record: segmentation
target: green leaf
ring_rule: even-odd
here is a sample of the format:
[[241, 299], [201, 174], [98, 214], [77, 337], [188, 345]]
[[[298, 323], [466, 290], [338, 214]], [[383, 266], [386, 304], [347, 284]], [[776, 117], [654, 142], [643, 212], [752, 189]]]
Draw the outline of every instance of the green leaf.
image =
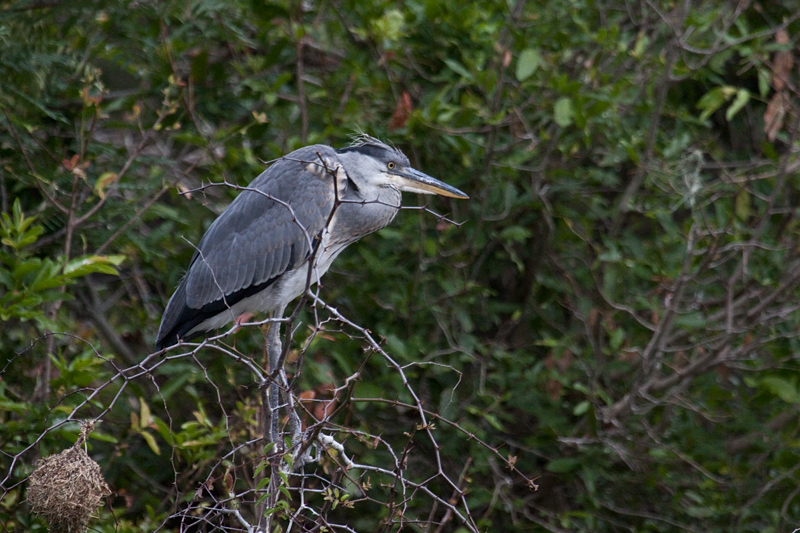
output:
[[257, 476], [267, 467], [269, 466], [269, 462], [263, 461], [255, 468], [254, 473], [254, 475]]
[[584, 414], [590, 410], [591, 404], [588, 400], [584, 400], [576, 405], [573, 411], [573, 415], [580, 416]]
[[795, 381], [776, 376], [770, 376], [762, 379], [761, 382], [761, 386], [778, 397], [785, 402], [791, 404], [800, 403], [800, 392], [799, 392]]
[[[257, 506], [261, 504], [269, 497], [269, 493], [268, 492], [264, 492], [257, 500], [256, 504]], [[264, 513], [265, 516], [268, 516], [274, 512], [274, 509], [266, 509]]]
[[4, 269], [0, 269], [0, 284], [5, 285], [6, 289], [10, 290], [14, 288], [15, 284], [10, 272]]
[[125, 259], [125, 255], [99, 256], [94, 254], [89, 256], [81, 256], [70, 261], [64, 268], [64, 274], [69, 278], [75, 278], [87, 275], [91, 273], [102, 273], [118, 275], [117, 270], [111, 265], [118, 266]]
[[444, 59], [444, 63], [452, 70], [468, 80], [472, 80], [473, 78], [472, 74], [460, 63], [454, 60], [447, 58], [449, 59]]
[[116, 443], [121, 442], [116, 437], [110, 434], [105, 433], [96, 431], [90, 432], [90, 438], [96, 440], [105, 442]]
[[16, 229], [20, 227], [24, 218], [24, 214], [21, 207], [20, 199], [16, 198], [12, 207], [13, 213], [13, 223]]
[[484, 410], [478, 408], [474, 406], [468, 406], [467, 411], [474, 415], [481, 416], [485, 420], [495, 429], [499, 431], [505, 431], [505, 430], [497, 416]]
[[567, 97], [562, 97], [557, 100], [554, 106], [554, 117], [557, 124], [563, 128], [572, 124], [574, 117], [574, 110], [572, 100]]
[[724, 104], [728, 100], [738, 92], [734, 87], [728, 86], [723, 86], [721, 87], [717, 87], [708, 92], [697, 102], [696, 107], [702, 110], [700, 117], [700, 120], [706, 120]]
[[154, 437], [150, 432], [146, 431], [141, 431], [140, 433], [150, 448], [156, 455], [160, 455], [160, 449]]
[[737, 90], [734, 100], [727, 110], [726, 113], [726, 120], [729, 121], [746, 105], [750, 98], [751, 93], [746, 89], [741, 88]]
[[19, 262], [13, 269], [13, 275], [14, 279], [18, 281], [22, 281], [28, 274], [40, 268], [42, 264], [41, 260], [37, 258], [32, 258]]
[[769, 92], [771, 87], [770, 78], [771, 80], [771, 74], [769, 70], [765, 68], [759, 68], [757, 72], [758, 76], [759, 95], [764, 99]]
[[140, 428], [149, 427], [153, 423], [152, 420], [151, 410], [150, 409], [144, 398], [140, 397], [139, 399], [140, 403]]
[[[43, 232], [44, 228], [38, 225], [29, 230], [24, 232], [19, 238], [13, 245], [14, 248], [19, 249], [34, 243]], [[27, 226], [27, 222], [32, 219], [27, 219], [23, 225]]]
[[402, 12], [397, 9], [394, 8], [386, 10], [383, 16], [373, 21], [373, 29], [377, 35], [389, 42], [397, 40], [404, 35], [405, 22], [405, 18]]
[[94, 189], [95, 194], [101, 198], [101, 199], [105, 198], [105, 189], [115, 181], [118, 177], [117, 173], [111, 172], [105, 172], [98, 178], [95, 184]]
[[638, 35], [634, 48], [631, 52], [631, 55], [636, 58], [641, 58], [647, 49], [648, 45], [650, 44], [650, 40], [647, 34], [642, 30]]
[[540, 66], [544, 64], [544, 60], [540, 53], [536, 49], [530, 48], [522, 51], [517, 62], [516, 72], [516, 76], [519, 82], [524, 81], [533, 75], [537, 71]]

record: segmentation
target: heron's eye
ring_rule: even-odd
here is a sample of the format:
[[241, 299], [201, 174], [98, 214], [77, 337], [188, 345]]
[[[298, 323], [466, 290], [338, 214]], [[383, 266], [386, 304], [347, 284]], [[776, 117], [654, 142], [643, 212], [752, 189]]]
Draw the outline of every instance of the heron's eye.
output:
[[396, 166], [394, 162], [390, 162], [387, 164], [387, 168], [390, 170], [396, 169], [395, 168]]

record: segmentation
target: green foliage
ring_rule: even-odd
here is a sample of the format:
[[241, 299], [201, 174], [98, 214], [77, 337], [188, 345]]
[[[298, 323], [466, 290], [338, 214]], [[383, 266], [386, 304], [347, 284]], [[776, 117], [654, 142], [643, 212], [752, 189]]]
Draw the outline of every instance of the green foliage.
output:
[[45, 229], [40, 225], [32, 225], [36, 217], [26, 217], [21, 209], [19, 199], [13, 203], [13, 218], [3, 212], [0, 224], [0, 236], [2, 244], [10, 248], [10, 251], [0, 250], [0, 282], [4, 287], [3, 293], [0, 297], [0, 319], [7, 321], [14, 319], [28, 320], [33, 318], [42, 329], [53, 329], [53, 325], [45, 316], [42, 306], [45, 302], [54, 302], [69, 298], [68, 294], [59, 290], [67, 285], [74, 283], [76, 279], [93, 273], [118, 274], [114, 266], [118, 266], [125, 259], [124, 255], [105, 256], [93, 255], [85, 255], [70, 260], [65, 263], [61, 260], [31, 256], [26, 248], [34, 245]]
[[[675, 531], [791, 531], [800, 520], [795, 420], [800, 402], [798, 212], [796, 42], [800, 30], [793, 1], [732, 5], [724, 2], [485, 2], [445, 0], [299, 2], [191, 0], [168, 2], [11, 2], [0, 15], [0, 474], [0, 524], [8, 531], [44, 530], [25, 505], [25, 483], [38, 457], [58, 452], [75, 441], [80, 419], [100, 419], [87, 445], [115, 493], [93, 526], [102, 531], [234, 530], [260, 510], [284, 525], [301, 510], [297, 486], [308, 490], [302, 504], [355, 531], [412, 529], [460, 531], [471, 527], [446, 508], [452, 497], [480, 530]], [[358, 130], [392, 141], [422, 170], [470, 193], [471, 201], [407, 197], [406, 205], [425, 205], [459, 226], [417, 209], [402, 212], [392, 226], [347, 249], [322, 281], [321, 297], [377, 339], [396, 367], [366, 341], [366, 333], [341, 323], [320, 307], [300, 313], [288, 363], [308, 423], [328, 413], [324, 434], [335, 432], [348, 459], [383, 471], [342, 468], [343, 452], [327, 448], [302, 482], [278, 469], [279, 450], [264, 450], [262, 400], [253, 367], [263, 365], [263, 334], [250, 326], [201, 351], [149, 358], [162, 310], [207, 226], [237, 193], [233, 187], [204, 187], [210, 182], [246, 185], [271, 159], [316, 141], [341, 147]], [[404, 493], [392, 472], [422, 486]], [[415, 406], [415, 395], [429, 412], [425, 428]], [[180, 522], [201, 515], [208, 523]]]

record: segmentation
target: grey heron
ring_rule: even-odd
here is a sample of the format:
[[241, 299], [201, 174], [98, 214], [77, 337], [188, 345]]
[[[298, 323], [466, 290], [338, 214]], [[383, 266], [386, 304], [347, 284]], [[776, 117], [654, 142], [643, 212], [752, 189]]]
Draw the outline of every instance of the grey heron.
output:
[[314, 145], [301, 148], [277, 160], [248, 186], [211, 225], [199, 243], [186, 273], [167, 305], [157, 336], [156, 346], [160, 350], [204, 335], [227, 324], [246, 312], [265, 312], [280, 318], [287, 305], [303, 293], [310, 282], [316, 283], [343, 249], [362, 237], [385, 227], [394, 219], [400, 207], [402, 191], [441, 195], [461, 199], [469, 198], [465, 193], [411, 167], [408, 158], [400, 151], [372, 137], [362, 135], [352, 146], [337, 149], [324, 145]]

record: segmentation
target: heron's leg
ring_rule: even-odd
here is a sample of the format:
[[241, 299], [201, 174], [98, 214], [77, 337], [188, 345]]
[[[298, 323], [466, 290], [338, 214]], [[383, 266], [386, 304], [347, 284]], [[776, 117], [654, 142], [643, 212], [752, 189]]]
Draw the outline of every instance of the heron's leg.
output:
[[[265, 391], [264, 415], [264, 440], [275, 445], [273, 452], [281, 450], [281, 443], [279, 427], [280, 415], [280, 407], [279, 403], [281, 380], [279, 371]], [[280, 322], [270, 322], [266, 340], [267, 355], [269, 368], [268, 373], [272, 375], [278, 365], [281, 353]], [[265, 513], [266, 508], [275, 508], [278, 497], [278, 485], [275, 481], [278, 476], [270, 476], [272, 480], [267, 488], [269, 496], [259, 507], [259, 531], [271, 531], [271, 523], [272, 515]], [[273, 313], [271, 318], [282, 317], [282, 313]], [[274, 475], [277, 464], [273, 462], [272, 469]]]
[[[279, 446], [281, 441], [279, 428], [280, 414], [280, 391], [282, 370], [276, 375], [276, 379], [269, 385], [269, 400], [270, 422], [269, 433], [271, 442]], [[267, 338], [267, 345], [270, 375], [274, 372], [278, 365], [282, 348], [281, 345], [280, 332], [281, 330], [279, 322], [272, 322], [269, 331]], [[276, 313], [274, 317], [281, 316]]]
[[290, 430], [292, 434], [292, 443], [297, 444], [302, 438], [302, 424], [296, 409], [294, 398], [291, 393], [291, 390], [287, 388], [287, 401], [289, 412], [289, 418]]
[[304, 436], [302, 429], [302, 424], [298, 414], [294, 398], [287, 380], [285, 371], [281, 369], [281, 385], [284, 396], [284, 404], [286, 407], [289, 420], [289, 427], [291, 434], [291, 446], [301, 446]]
[[[302, 425], [296, 410], [295, 404], [284, 368], [279, 368], [276, 377], [269, 387], [269, 408], [270, 418], [269, 423], [270, 441], [275, 443], [282, 448], [283, 442], [280, 429], [280, 413], [281, 407], [285, 407], [289, 421], [289, 426], [293, 445], [301, 444], [303, 438]], [[282, 346], [280, 334], [281, 329], [279, 322], [270, 323], [270, 328], [267, 338], [270, 373], [273, 373], [278, 366], [282, 350]], [[281, 317], [283, 312], [272, 315], [276, 317]]]

